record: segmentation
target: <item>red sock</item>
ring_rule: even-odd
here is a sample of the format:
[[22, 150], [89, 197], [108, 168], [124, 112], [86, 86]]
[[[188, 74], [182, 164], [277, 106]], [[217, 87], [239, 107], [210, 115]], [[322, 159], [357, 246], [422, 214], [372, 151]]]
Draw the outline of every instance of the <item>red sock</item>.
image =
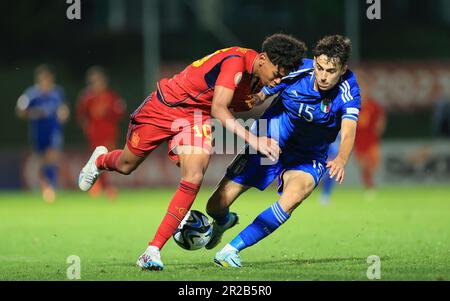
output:
[[371, 170], [369, 169], [364, 169], [363, 172], [363, 181], [367, 189], [372, 189], [374, 186], [373, 176]]
[[103, 170], [113, 171], [117, 171], [117, 163], [119, 158], [123, 151], [124, 150], [114, 150], [114, 151], [104, 154], [100, 155], [96, 160], [96, 165], [98, 169]]
[[187, 182], [182, 180], [179, 185], [178, 189], [176, 192], [169, 205], [168, 210], [161, 223], [154, 238], [149, 244], [149, 245], [158, 247], [160, 250], [164, 245], [168, 241], [179, 225], [187, 213], [190, 209], [193, 203], [200, 188], [200, 185], [195, 184]]

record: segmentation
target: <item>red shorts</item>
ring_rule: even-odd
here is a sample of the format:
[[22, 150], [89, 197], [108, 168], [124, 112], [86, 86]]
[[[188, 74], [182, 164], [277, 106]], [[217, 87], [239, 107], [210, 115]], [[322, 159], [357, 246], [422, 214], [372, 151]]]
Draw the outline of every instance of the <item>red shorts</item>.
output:
[[367, 145], [363, 147], [355, 147], [354, 152], [356, 158], [360, 163], [361, 164], [372, 169], [377, 169], [379, 165], [380, 159], [380, 148], [379, 143], [375, 143]]
[[177, 152], [176, 147], [182, 145], [196, 146], [212, 153], [212, 133], [210, 116], [201, 111], [189, 110], [178, 107], [169, 107], [159, 102], [156, 97], [156, 93], [153, 93], [150, 99], [136, 114], [132, 115], [129, 125], [127, 136], [127, 145], [129, 150], [138, 157], [145, 157], [149, 154], [161, 144], [166, 141], [168, 142], [168, 154], [170, 159], [178, 162], [179, 158]]

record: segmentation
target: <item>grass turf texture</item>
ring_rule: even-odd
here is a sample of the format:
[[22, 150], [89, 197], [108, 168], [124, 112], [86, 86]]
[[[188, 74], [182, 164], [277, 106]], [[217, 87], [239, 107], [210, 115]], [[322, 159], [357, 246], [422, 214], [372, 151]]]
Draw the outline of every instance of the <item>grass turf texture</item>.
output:
[[[184, 251], [171, 239], [163, 250], [162, 257], [166, 269], [162, 272], [140, 271], [134, 264], [145, 248], [148, 240], [152, 238], [172, 196], [173, 189], [138, 190], [122, 190], [116, 202], [112, 203], [103, 198], [93, 199], [80, 192], [61, 192], [56, 203], [51, 205], [44, 203], [36, 193], [0, 192], [0, 280], [66, 280], [67, 256], [78, 255], [81, 259], [81, 280], [367, 280], [366, 273], [369, 266], [366, 259], [370, 255], [378, 255], [381, 259], [381, 280], [450, 280], [450, 189], [446, 187], [420, 188], [416, 187], [388, 188], [378, 191], [376, 200], [371, 202], [364, 201], [361, 189], [337, 188], [329, 207], [319, 205], [317, 191], [298, 208], [291, 219], [273, 234], [258, 244], [241, 252], [244, 269], [224, 269], [213, 265], [214, 250]], [[228, 242], [260, 213], [277, 199], [274, 189], [263, 192], [252, 190], [241, 196], [232, 208], [240, 214], [240, 224], [225, 234], [221, 246]], [[193, 208], [205, 212], [206, 200], [212, 190], [202, 189]]]

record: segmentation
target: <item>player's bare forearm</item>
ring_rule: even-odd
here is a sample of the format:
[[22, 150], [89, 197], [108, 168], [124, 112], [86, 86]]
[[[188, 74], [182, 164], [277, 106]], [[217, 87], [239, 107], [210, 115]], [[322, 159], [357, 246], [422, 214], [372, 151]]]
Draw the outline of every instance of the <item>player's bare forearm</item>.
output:
[[248, 139], [248, 135], [246, 130], [236, 121], [234, 117], [231, 113], [228, 108], [224, 107], [218, 107], [211, 111], [213, 116], [214, 117], [219, 120], [224, 127], [232, 132], [237, 134], [240, 137], [247, 141]]
[[233, 90], [223, 87], [219, 86], [215, 88], [214, 96], [212, 103], [211, 112], [212, 116], [219, 120], [225, 128], [234, 133], [238, 136], [243, 139], [247, 142], [250, 142], [251, 139], [256, 137], [248, 131], [240, 124], [236, 120], [228, 108], [230, 105], [233, 98], [234, 92]]
[[262, 91], [261, 91], [258, 93], [253, 95], [253, 97], [255, 100], [254, 105], [256, 106], [261, 105], [265, 101], [267, 97], [265, 93]]
[[342, 121], [341, 132], [341, 139], [340, 143], [339, 152], [337, 156], [344, 164], [345, 165], [348, 161], [350, 157], [351, 153], [353, 149], [356, 133], [356, 129], [357, 125], [356, 121], [354, 121], [349, 119], [345, 119]]
[[329, 168], [329, 173], [331, 178], [335, 178], [335, 180], [341, 184], [344, 180], [345, 174], [345, 168], [344, 168], [348, 161], [353, 147], [356, 134], [356, 121], [348, 119], [343, 119], [341, 127], [341, 139], [339, 148], [339, 152], [335, 159], [328, 162], [326, 167]]
[[251, 133], [242, 126], [233, 116], [228, 108], [230, 105], [233, 97], [234, 91], [224, 87], [216, 86], [213, 98], [211, 110], [211, 114], [220, 121], [225, 128], [234, 133], [248, 143], [255, 149], [272, 160], [273, 161], [277, 160], [281, 151], [277, 142], [271, 138], [265, 137], [259, 137]]

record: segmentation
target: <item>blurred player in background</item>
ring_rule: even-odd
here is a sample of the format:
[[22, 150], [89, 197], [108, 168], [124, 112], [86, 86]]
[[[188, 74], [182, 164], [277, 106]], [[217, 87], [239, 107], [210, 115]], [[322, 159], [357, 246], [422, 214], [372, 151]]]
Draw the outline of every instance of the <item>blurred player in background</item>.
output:
[[[87, 87], [81, 94], [78, 100], [76, 109], [77, 113], [77, 120], [81, 126], [89, 144], [89, 148], [91, 152], [99, 145], [103, 145], [109, 149], [116, 149], [118, 140], [119, 132], [118, 128], [120, 121], [124, 116], [126, 107], [118, 94], [108, 87], [108, 79], [104, 70], [100, 67], [94, 66], [87, 71]], [[103, 188], [109, 198], [114, 199], [117, 193], [116, 188], [110, 184], [107, 174], [102, 174], [89, 192], [93, 196], [99, 195]]]
[[[328, 205], [331, 199], [331, 195], [333, 191], [336, 181], [330, 177], [330, 172], [328, 169], [327, 171], [321, 182], [321, 188], [319, 202], [324, 206]], [[331, 144], [330, 144], [328, 152], [328, 160], [334, 160], [338, 154], [339, 152], [340, 136], [339, 133], [335, 141]]]
[[365, 196], [367, 200], [372, 200], [375, 196], [374, 187], [375, 189], [374, 177], [379, 166], [380, 162], [380, 140], [386, 126], [386, 116], [383, 108], [372, 96], [370, 90], [369, 81], [363, 73], [359, 73], [358, 77], [361, 89], [361, 109], [356, 136], [354, 153], [357, 164], [360, 170], [362, 179], [366, 192]]
[[[264, 87], [262, 92], [267, 96], [280, 92], [277, 99], [254, 125], [251, 130], [260, 131], [258, 123], [262, 120], [267, 120], [267, 137], [276, 138], [282, 151], [276, 164], [266, 164], [261, 155], [244, 153], [236, 157], [228, 168], [226, 174], [208, 201], [207, 213], [214, 218], [212, 237], [205, 248], [212, 249], [219, 243], [224, 232], [234, 226], [238, 221], [237, 213], [229, 213], [229, 208], [238, 197], [252, 187], [264, 190], [277, 178], [279, 183], [278, 191], [280, 195], [279, 200], [257, 216], [255, 220], [242, 231], [234, 239], [215, 255], [214, 262], [222, 267], [242, 267], [239, 252], [257, 243], [269, 235], [288, 220], [294, 211], [313, 191], [328, 168], [330, 177], [341, 184], [346, 174], [344, 168], [348, 161], [353, 148], [360, 106], [359, 86], [353, 73], [347, 69], [347, 62], [350, 56], [351, 44], [349, 40], [341, 36], [326, 36], [319, 41], [313, 51], [314, 60], [305, 59], [302, 67], [284, 78], [281, 84], [273, 88]], [[329, 145], [335, 141], [340, 131], [341, 137], [338, 155], [333, 160], [327, 160]]]
[[88, 162], [82, 170], [79, 177], [79, 188], [84, 191], [91, 189], [101, 171], [114, 171], [124, 174], [129, 174], [138, 167], [153, 150], [166, 140], [169, 145], [169, 157], [179, 165], [181, 170], [181, 181], [155, 236], [142, 256], [137, 260], [137, 265], [143, 269], [154, 270], [163, 270], [163, 265], [160, 255], [160, 250], [172, 235], [191, 207], [197, 195], [210, 159], [212, 148], [211, 125], [211, 116], [217, 118], [225, 128], [243, 139], [265, 156], [277, 161], [280, 150], [275, 140], [265, 137], [259, 137], [249, 132], [235, 119], [230, 110], [249, 109], [251, 95], [260, 90], [263, 85], [274, 86], [280, 82], [281, 78], [300, 65], [306, 50], [305, 44], [285, 34], [276, 34], [267, 38], [263, 43], [261, 53], [246, 48], [234, 47], [223, 49], [194, 62], [172, 78], [165, 78], [157, 82], [157, 90], [150, 94], [131, 116], [125, 149], [108, 152], [105, 147], [97, 147]]
[[35, 81], [35, 85], [29, 88], [19, 97], [16, 108], [16, 112], [19, 117], [30, 120], [30, 132], [31, 140], [34, 150], [38, 154], [40, 161], [40, 183], [43, 199], [47, 202], [51, 203], [55, 201], [56, 197], [55, 191], [58, 183], [58, 167], [61, 149], [63, 142], [63, 125], [67, 120], [69, 116], [69, 109], [65, 102], [63, 89], [55, 84], [55, 75], [47, 65], [42, 65], [36, 68], [34, 76]]

